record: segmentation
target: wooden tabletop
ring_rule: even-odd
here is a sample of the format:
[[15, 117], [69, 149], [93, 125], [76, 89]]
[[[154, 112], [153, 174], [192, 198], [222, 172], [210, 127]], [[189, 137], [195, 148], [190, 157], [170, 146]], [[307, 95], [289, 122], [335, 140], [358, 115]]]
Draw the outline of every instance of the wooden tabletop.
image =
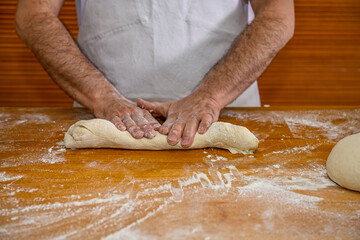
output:
[[343, 189], [329, 180], [326, 174], [325, 164], [328, 154], [337, 141], [346, 136], [360, 131], [360, 108], [283, 108], [227, 109], [222, 112], [220, 120], [245, 126], [260, 139], [259, 148], [254, 155], [232, 154], [226, 150], [214, 149], [159, 151], [137, 151], [110, 149], [92, 149], [70, 150], [64, 148], [63, 137], [69, 126], [78, 120], [94, 118], [89, 112], [83, 109], [63, 108], [0, 108], [0, 239], [197, 239], [360, 239], [360, 193]]

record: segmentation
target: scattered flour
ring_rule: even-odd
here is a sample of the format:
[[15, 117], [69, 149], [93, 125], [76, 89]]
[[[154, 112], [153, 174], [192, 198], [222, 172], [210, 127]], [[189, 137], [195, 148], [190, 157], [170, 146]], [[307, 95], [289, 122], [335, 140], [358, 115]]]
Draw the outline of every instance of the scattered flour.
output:
[[[293, 191], [306, 190], [319, 190], [334, 185], [326, 176], [325, 167], [319, 164], [314, 164], [300, 173], [294, 173], [291, 179], [283, 177], [282, 166], [278, 164], [257, 170], [252, 174], [239, 170], [230, 163], [220, 168], [211, 168], [204, 171], [193, 172], [190, 176], [171, 181], [159, 182], [147, 182], [130, 178], [119, 183], [119, 188], [103, 189], [103, 192], [82, 195], [76, 194], [68, 195], [65, 199], [50, 203], [31, 204], [27, 206], [4, 209], [0, 209], [0, 217], [8, 219], [3, 225], [0, 233], [15, 232], [21, 236], [26, 236], [26, 231], [34, 231], [56, 227], [65, 226], [70, 219], [90, 219], [95, 217], [96, 221], [89, 222], [84, 228], [72, 229], [52, 237], [56, 239], [78, 238], [87, 234], [95, 234], [98, 229], [110, 228], [115, 229], [102, 239], [122, 239], [131, 236], [150, 239], [154, 236], [140, 231], [139, 226], [174, 204], [182, 204], [183, 200], [203, 201], [207, 199], [212, 199], [220, 201], [230, 198], [239, 201], [250, 198], [256, 198], [265, 209], [260, 215], [262, 222], [252, 227], [271, 231], [276, 229], [272, 219], [286, 213], [290, 209], [301, 212], [309, 211], [322, 213], [317, 207], [323, 198]], [[170, 229], [167, 233], [169, 238], [180, 235], [184, 236], [175, 229]], [[18, 179], [16, 177], [1, 172], [2, 179]], [[270, 171], [273, 177], [263, 177], [257, 173], [266, 173]], [[201, 233], [202, 227], [190, 230], [194, 233]], [[281, 209], [273, 210], [273, 206], [282, 206]], [[49, 148], [48, 152], [53, 153], [55, 148]], [[251, 213], [247, 211], [247, 217], [252, 217]], [[47, 201], [44, 197], [40, 202]], [[128, 218], [135, 215], [135, 219]], [[99, 218], [95, 216], [104, 216]]]
[[66, 151], [66, 149], [65, 148], [61, 148], [53, 146], [54, 147], [52, 147], [48, 149], [48, 153], [44, 154], [40, 159], [40, 162], [50, 164], [54, 164], [61, 163], [66, 161], [65, 158], [64, 158], [58, 155]]
[[207, 158], [214, 162], [217, 161], [227, 161], [228, 159], [222, 156], [212, 155], [210, 155], [210, 154], [205, 157]]
[[0, 167], [13, 167], [25, 165], [32, 165], [41, 163], [42, 164], [55, 164], [62, 163], [66, 162], [66, 160], [62, 155], [66, 150], [64, 146], [56, 145], [49, 148], [39, 150], [39, 152], [37, 153], [24, 153], [17, 157], [10, 157], [2, 159], [2, 162], [0, 163]]
[[[286, 123], [291, 131], [292, 135], [296, 138], [302, 139], [307, 138], [315, 139], [322, 137], [332, 140], [336, 139], [340, 139], [346, 136], [359, 132], [360, 120], [360, 109], [346, 110], [352, 113], [343, 112], [336, 110], [321, 110], [321, 115], [319, 110], [286, 111], [271, 111], [241, 112], [229, 110], [223, 111], [221, 117], [230, 117], [238, 119], [245, 123], [248, 121], [256, 121], [258, 128], [256, 129], [263, 129], [268, 123], [274, 128], [279, 125]], [[265, 139], [269, 136], [264, 133], [258, 133], [254, 133], [261, 139]], [[274, 131], [274, 129], [270, 129], [270, 133]]]
[[54, 123], [49, 116], [50, 115], [42, 114], [36, 114], [32, 113], [30, 114], [24, 114], [20, 115], [20, 123], [17, 121], [20, 125], [21, 124], [26, 122], [30, 123], [41, 124]]
[[313, 145], [308, 145], [306, 146], [300, 147], [286, 148], [288, 149], [278, 151], [274, 151], [268, 154], [265, 154], [264, 157], [269, 156], [267, 155], [280, 154], [299, 154], [303, 152], [308, 152], [315, 149], [317, 147]]
[[21, 175], [10, 175], [5, 172], [0, 172], [0, 182], [5, 182], [18, 180], [22, 178], [24, 177]]
[[2, 126], [2, 128], [13, 128], [19, 125], [26, 124], [41, 124], [56, 123], [49, 116], [49, 115], [37, 113], [24, 113], [20, 115], [19, 114], [13, 115], [15, 114], [7, 114], [4, 113], [0, 114], [0, 123], [7, 123]]
[[339, 115], [339, 111], [331, 110], [327, 110], [327, 114], [320, 115], [319, 111], [313, 110], [309, 110], [304, 113], [294, 112], [289, 112], [284, 118], [294, 137], [299, 138], [313, 138], [324, 137], [328, 139], [339, 139], [359, 131], [360, 121], [360, 110], [353, 110], [359, 114], [355, 115], [348, 115], [344, 112], [341, 117]]
[[275, 201], [280, 202], [284, 204], [296, 205], [302, 208], [312, 208], [316, 206], [312, 205], [322, 200], [322, 198], [305, 195], [289, 191], [280, 186], [273, 183], [273, 182], [266, 179], [262, 179], [253, 182], [248, 185], [241, 187], [237, 187], [240, 196], [248, 196], [246, 197], [252, 196], [258, 198], [263, 198], [268, 200], [266, 201]]

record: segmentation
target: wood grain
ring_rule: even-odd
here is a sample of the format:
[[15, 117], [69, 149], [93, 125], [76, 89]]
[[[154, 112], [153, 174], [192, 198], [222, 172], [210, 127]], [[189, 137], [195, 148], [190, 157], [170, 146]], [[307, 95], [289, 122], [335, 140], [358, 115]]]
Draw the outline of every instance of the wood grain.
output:
[[[282, 50], [259, 80], [260, 93], [263, 104], [278, 105], [360, 105], [360, 0], [338, 0], [334, 1], [316, 0], [295, 0], [296, 24], [295, 35], [286, 47]], [[55, 85], [41, 67], [30, 51], [16, 36], [14, 28], [14, 18], [16, 6], [16, 0], [5, 0], [0, 2], [0, 106], [71, 106], [73, 101]], [[65, 2], [60, 17], [75, 39], [78, 31], [74, 1], [70, 0]]]
[[254, 155], [231, 154], [226, 150], [215, 149], [156, 151], [137, 151], [109, 149], [65, 149], [63, 145], [64, 133], [70, 125], [79, 120], [93, 118], [87, 110], [73, 108], [0, 108], [0, 129], [0, 239], [104, 239], [193, 239], [358, 239], [360, 232], [360, 193], [343, 189], [330, 181], [325, 173], [325, 163], [330, 151], [337, 141], [345, 136], [360, 131], [360, 108], [351, 107], [325, 108], [284, 108], [230, 109], [222, 111], [220, 120], [245, 126], [259, 138], [260, 144]]

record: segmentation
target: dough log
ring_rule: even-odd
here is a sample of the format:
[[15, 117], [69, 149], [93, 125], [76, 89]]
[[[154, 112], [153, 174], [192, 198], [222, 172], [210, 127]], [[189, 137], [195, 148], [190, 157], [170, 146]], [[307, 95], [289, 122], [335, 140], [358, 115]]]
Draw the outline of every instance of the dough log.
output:
[[[65, 146], [68, 148], [115, 148], [128, 149], [151, 150], [184, 149], [179, 142], [177, 145], [172, 146], [167, 143], [167, 136], [157, 132], [156, 136], [152, 139], [143, 138], [139, 139], [135, 139], [126, 131], [120, 131], [109, 121], [101, 119], [94, 119], [90, 120], [82, 120], [77, 122], [70, 127], [65, 135]], [[215, 122], [204, 135], [196, 134], [193, 144], [189, 149], [196, 149], [212, 147], [226, 149], [233, 153], [251, 154], [257, 149], [259, 141], [248, 129], [244, 127], [222, 122]]]

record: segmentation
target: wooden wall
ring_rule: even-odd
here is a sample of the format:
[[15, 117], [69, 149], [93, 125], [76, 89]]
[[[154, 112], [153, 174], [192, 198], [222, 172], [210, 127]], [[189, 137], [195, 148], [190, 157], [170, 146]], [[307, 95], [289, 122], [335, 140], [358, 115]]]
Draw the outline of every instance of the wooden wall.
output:
[[[295, 0], [296, 12], [296, 28], [294, 37], [280, 53], [259, 80], [262, 104], [268, 104], [272, 106], [297, 105], [360, 105], [360, 0]], [[49, 107], [62, 106], [72, 106], [72, 100], [63, 93], [51, 80], [37, 62], [33, 55], [17, 37], [14, 28], [14, 19], [17, 0], [1, 0], [0, 5], [0, 106], [45, 106]], [[67, 0], [61, 12], [61, 18], [72, 34], [76, 37], [77, 31], [76, 14], [73, 0]]]

